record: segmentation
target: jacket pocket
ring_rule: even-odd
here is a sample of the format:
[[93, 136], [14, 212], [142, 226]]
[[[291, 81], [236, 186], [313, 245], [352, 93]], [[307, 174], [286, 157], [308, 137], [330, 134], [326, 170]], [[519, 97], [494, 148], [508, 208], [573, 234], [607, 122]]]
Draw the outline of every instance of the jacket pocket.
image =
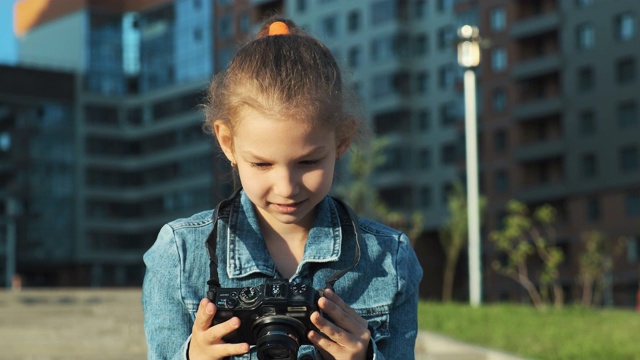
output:
[[366, 321], [367, 319], [369, 329], [371, 332], [371, 336], [374, 341], [377, 342], [380, 340], [385, 339], [390, 337], [389, 324], [389, 316], [388, 312], [383, 314], [371, 315], [361, 315]]

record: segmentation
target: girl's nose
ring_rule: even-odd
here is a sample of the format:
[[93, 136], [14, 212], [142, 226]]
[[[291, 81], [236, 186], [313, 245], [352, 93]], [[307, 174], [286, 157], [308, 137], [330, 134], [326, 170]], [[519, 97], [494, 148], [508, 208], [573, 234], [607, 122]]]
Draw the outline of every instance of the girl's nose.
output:
[[295, 172], [290, 169], [284, 169], [279, 172], [273, 184], [274, 192], [278, 195], [285, 198], [291, 198], [299, 191], [298, 180], [296, 177]]

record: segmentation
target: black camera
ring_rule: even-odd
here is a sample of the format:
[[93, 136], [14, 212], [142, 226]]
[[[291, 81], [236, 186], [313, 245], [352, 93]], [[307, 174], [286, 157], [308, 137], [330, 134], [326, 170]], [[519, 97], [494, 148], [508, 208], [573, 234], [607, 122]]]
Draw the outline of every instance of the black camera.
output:
[[[217, 225], [220, 212], [228, 214], [230, 203], [239, 202], [240, 188], [233, 196], [219, 203], [212, 215], [213, 228], [206, 241], [206, 246], [210, 260], [210, 278], [207, 282], [208, 288], [207, 297], [218, 307], [212, 325], [221, 323], [235, 316], [240, 317], [241, 327], [223, 339], [230, 343], [239, 343], [246, 342], [257, 347], [257, 355], [260, 360], [275, 359], [295, 359], [300, 345], [311, 344], [307, 337], [308, 330], [319, 330], [310, 322], [310, 315], [318, 309], [317, 303], [323, 292], [305, 284], [292, 284], [287, 281], [269, 279], [259, 286], [238, 288], [222, 288], [218, 276], [217, 235]], [[355, 237], [355, 250], [352, 263], [347, 267], [335, 272], [325, 283], [325, 288], [332, 289], [335, 282], [358, 264], [360, 259], [360, 236], [358, 218], [350, 207], [339, 199], [332, 199], [345, 210], [339, 213], [341, 225], [351, 223]]]
[[304, 284], [295, 284], [282, 280], [268, 280], [264, 283], [255, 287], [233, 288], [220, 288], [209, 298], [218, 308], [212, 323], [217, 324], [236, 316], [242, 321], [238, 329], [223, 339], [230, 343], [247, 342], [251, 345], [256, 345], [258, 357], [262, 359], [296, 359], [299, 346], [303, 344], [310, 344], [307, 336], [308, 330], [318, 330], [310, 321], [310, 315], [317, 310], [317, 302], [320, 296], [320, 291]]

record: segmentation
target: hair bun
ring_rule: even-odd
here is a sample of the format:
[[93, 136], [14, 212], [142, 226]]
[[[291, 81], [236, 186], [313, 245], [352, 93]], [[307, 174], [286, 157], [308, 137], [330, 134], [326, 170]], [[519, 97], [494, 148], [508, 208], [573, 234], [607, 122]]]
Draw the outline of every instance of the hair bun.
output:
[[281, 21], [276, 21], [269, 25], [269, 31], [268, 35], [270, 36], [277, 35], [286, 35], [290, 34], [290, 32], [289, 28], [286, 23], [285, 23]]

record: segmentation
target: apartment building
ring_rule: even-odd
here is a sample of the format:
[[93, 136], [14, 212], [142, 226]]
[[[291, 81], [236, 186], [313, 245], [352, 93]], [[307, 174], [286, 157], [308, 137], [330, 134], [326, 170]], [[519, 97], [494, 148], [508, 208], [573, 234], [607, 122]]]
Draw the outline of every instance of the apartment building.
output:
[[[599, 230], [606, 235], [608, 249], [619, 249], [611, 259], [613, 268], [608, 275], [604, 303], [634, 305], [638, 282], [638, 239], [640, 235], [640, 123], [638, 116], [639, 87], [637, 61], [640, 54], [638, 24], [640, 12], [640, 3], [633, 1], [546, 0], [533, 2], [492, 0], [477, 2], [481, 33], [492, 44], [483, 51], [479, 85], [482, 90], [481, 135], [481, 165], [482, 193], [490, 199], [484, 225], [486, 239], [487, 232], [500, 227], [508, 199], [518, 199], [534, 207], [548, 202], [559, 210], [559, 245], [566, 257], [560, 269], [565, 296], [571, 301], [581, 297], [578, 275], [580, 253], [584, 250], [579, 238], [584, 231]], [[514, 281], [485, 270], [485, 295], [488, 300], [527, 298], [524, 291]], [[485, 267], [495, 258], [491, 245], [485, 241]]]

